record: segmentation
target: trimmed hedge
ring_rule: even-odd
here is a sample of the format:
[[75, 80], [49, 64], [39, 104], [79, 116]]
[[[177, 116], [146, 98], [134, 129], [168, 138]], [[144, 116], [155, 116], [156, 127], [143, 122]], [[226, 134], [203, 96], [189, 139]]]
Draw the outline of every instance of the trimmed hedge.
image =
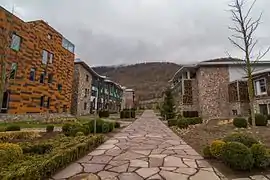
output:
[[19, 145], [10, 143], [0, 143], [0, 165], [7, 164], [9, 164], [22, 158], [23, 154], [22, 148]]
[[[256, 126], [267, 126], [268, 122], [267, 117], [266, 117], [262, 114], [255, 114], [255, 122]], [[250, 116], [248, 119], [250, 125], [251, 123], [252, 125], [252, 120]]]
[[170, 127], [173, 126], [177, 126], [178, 122], [179, 121], [175, 119], [171, 119], [167, 121], [168, 123], [169, 128]]
[[218, 159], [222, 156], [225, 144], [226, 144], [224, 141], [220, 140], [216, 140], [212, 142], [210, 146], [210, 151], [212, 156]]
[[177, 125], [180, 129], [184, 129], [188, 128], [189, 124], [189, 123], [187, 119], [180, 119], [179, 121], [178, 119]]
[[108, 118], [110, 114], [109, 111], [99, 111], [99, 117], [102, 118]]
[[48, 125], [46, 128], [46, 132], [49, 133], [50, 133], [54, 131], [54, 125]]
[[39, 132], [33, 131], [12, 131], [8, 132], [0, 132], [0, 142], [9, 142], [15, 140], [19, 140], [26, 139], [30, 140], [34, 139], [38, 137], [40, 137], [40, 136]]
[[35, 144], [29, 143], [25, 143], [22, 145], [21, 146], [24, 154], [30, 153], [31, 154], [43, 154], [51, 152], [53, 148], [53, 145], [50, 143], [41, 143]]
[[115, 122], [115, 128], [120, 128], [121, 126], [122, 125], [118, 122]]
[[45, 179], [50, 177], [61, 168], [66, 167], [70, 163], [75, 161], [88, 153], [104, 141], [104, 135], [96, 135], [98, 136], [86, 137], [87, 136], [73, 138], [73, 141], [77, 144], [65, 144], [68, 139], [61, 142], [62, 140], [56, 141], [60, 144], [58, 148], [48, 155], [44, 156], [40, 158], [38, 157], [35, 159], [30, 159], [21, 163], [12, 166], [3, 170], [0, 175], [0, 179], [20, 179], [24, 180], [37, 179]]
[[222, 158], [223, 162], [230, 166], [232, 169], [241, 170], [251, 170], [254, 164], [254, 161], [253, 156], [250, 149], [243, 144], [238, 142], [229, 142], [224, 145], [224, 148]]
[[120, 117], [121, 119], [130, 118], [135, 118], [136, 116], [135, 109], [125, 109], [120, 112]]
[[253, 144], [251, 148], [251, 151], [253, 155], [253, 157], [255, 161], [255, 166], [259, 168], [265, 168], [269, 166], [270, 164], [270, 158], [269, 154], [265, 145], [261, 144]]
[[10, 125], [6, 127], [5, 131], [20, 131], [21, 129], [22, 128], [18, 125]]
[[238, 128], [247, 128], [248, 124], [246, 119], [245, 118], [237, 117], [233, 119], [233, 125]]
[[224, 138], [222, 139], [226, 142], [237, 142], [241, 143], [250, 148], [253, 144], [258, 144], [259, 142], [254, 138], [252, 136], [245, 133], [232, 133], [230, 134]]
[[213, 157], [210, 150], [210, 146], [208, 145], [204, 147], [203, 150], [203, 157], [206, 158], [212, 158]]

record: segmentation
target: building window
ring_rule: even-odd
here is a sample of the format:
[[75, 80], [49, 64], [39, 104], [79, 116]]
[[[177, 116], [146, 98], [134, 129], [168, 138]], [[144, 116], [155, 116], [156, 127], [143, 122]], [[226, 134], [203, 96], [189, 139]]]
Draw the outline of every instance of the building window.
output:
[[261, 95], [266, 94], [266, 79], [264, 78], [257, 80], [254, 81], [255, 89], [255, 95]]
[[58, 84], [58, 91], [61, 92], [62, 90], [62, 84]]
[[259, 106], [260, 114], [267, 115], [268, 115], [268, 113], [267, 104], [259, 104]]
[[51, 63], [53, 62], [53, 57], [55, 56], [51, 53], [45, 50], [43, 50], [42, 57], [42, 64], [47, 64], [48, 62]]
[[52, 35], [50, 34], [48, 34], [47, 37], [48, 39], [52, 39]]
[[62, 40], [62, 47], [63, 47], [69, 51], [73, 53], [74, 53], [75, 46], [70, 42], [66, 39], [64, 37]]
[[45, 72], [42, 72], [40, 76], [40, 83], [44, 83], [45, 77]]
[[87, 74], [86, 76], [86, 80], [88, 83], [89, 79], [89, 76]]
[[87, 108], [87, 103], [84, 103], [84, 110], [88, 109]]
[[85, 89], [85, 96], [83, 97], [87, 97], [87, 89]]
[[29, 80], [31, 81], [35, 81], [35, 75], [36, 69], [32, 68], [31, 67]]
[[17, 70], [17, 63], [12, 63], [10, 73], [9, 79], [15, 79], [16, 74]]
[[49, 110], [50, 106], [50, 99], [52, 98], [48, 97], [47, 102], [47, 107]]
[[19, 51], [21, 42], [21, 37], [15, 34], [12, 34], [11, 47], [11, 49], [16, 50], [14, 51]]
[[67, 105], [64, 105], [63, 108], [63, 112], [67, 112]]
[[43, 107], [44, 103], [45, 96], [41, 96], [40, 101], [40, 107]]
[[233, 116], [237, 116], [238, 114], [237, 110], [232, 110], [232, 112]]
[[49, 74], [48, 77], [48, 83], [52, 83], [53, 81], [53, 74]]

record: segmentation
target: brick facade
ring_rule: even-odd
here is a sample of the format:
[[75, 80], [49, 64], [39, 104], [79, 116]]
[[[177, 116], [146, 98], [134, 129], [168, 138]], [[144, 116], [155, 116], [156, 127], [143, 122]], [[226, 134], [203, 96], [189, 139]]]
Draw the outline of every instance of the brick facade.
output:
[[197, 77], [199, 93], [198, 97], [199, 99], [199, 105], [200, 113], [202, 117], [207, 119], [222, 118], [228, 117], [230, 113], [229, 110], [229, 99], [228, 94], [229, 76], [228, 67], [226, 66], [208, 66], [204, 67], [200, 67], [197, 72]]
[[[7, 109], [4, 110], [5, 113], [15, 114], [34, 113], [59, 113], [69, 111], [71, 104], [71, 94], [73, 70], [74, 54], [72, 50], [74, 51], [74, 46], [69, 49], [63, 47], [62, 44], [64, 37], [45, 22], [41, 20], [29, 22], [25, 22], [10, 13], [1, 7], [0, 8], [0, 28], [4, 33], [3, 29], [7, 29], [6, 38], [8, 41], [8, 49], [5, 60], [7, 64], [7, 71], [11, 73], [12, 64], [18, 67], [13, 78], [8, 77], [7, 80], [6, 92], [8, 99]], [[16, 34], [20, 39], [19, 49], [15, 50], [11, 49], [11, 39], [8, 34], [12, 35]], [[31, 81], [30, 74], [31, 71], [35, 73]], [[47, 54], [47, 58], [44, 58], [45, 56], [43, 50], [46, 50]], [[41, 80], [43, 75], [44, 77], [44, 82], [40, 82], [40, 78]], [[43, 58], [48, 61], [44, 63]], [[3, 53], [3, 49], [1, 49], [0, 53]]]

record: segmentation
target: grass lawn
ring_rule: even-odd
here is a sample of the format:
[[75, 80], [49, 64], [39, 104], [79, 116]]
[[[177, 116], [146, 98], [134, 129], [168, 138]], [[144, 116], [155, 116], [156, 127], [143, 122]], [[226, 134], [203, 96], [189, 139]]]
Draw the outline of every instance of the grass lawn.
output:
[[[233, 126], [233, 124], [228, 121], [215, 120], [211, 120], [206, 124], [198, 124], [187, 130], [179, 131], [176, 132], [182, 139], [199, 153], [202, 155], [202, 150], [205, 145], [210, 144], [213, 140], [220, 139], [233, 132], [245, 132], [250, 133], [259, 140], [263, 143], [270, 149], [270, 126], [262, 127], [257, 126], [252, 128], [242, 129], [238, 129]], [[221, 162], [216, 160], [209, 160], [209, 162], [227, 177], [231, 179], [236, 178], [246, 177], [250, 175], [265, 174], [269, 174], [269, 168], [263, 172], [256, 170], [252, 170], [251, 172], [247, 172], [235, 171], [231, 169]]]

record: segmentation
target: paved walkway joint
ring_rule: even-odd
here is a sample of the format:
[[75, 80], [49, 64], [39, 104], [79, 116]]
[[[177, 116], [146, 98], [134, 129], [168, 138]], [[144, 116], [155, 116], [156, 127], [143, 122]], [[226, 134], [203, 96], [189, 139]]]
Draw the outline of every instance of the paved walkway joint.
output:
[[89, 154], [55, 175], [52, 179], [59, 180], [67, 179], [76, 180], [160, 180], [216, 180], [225, 179], [222, 175], [205, 160], [193, 149], [188, 145], [157, 118], [153, 111], [145, 111], [141, 117], [132, 124], [110, 139]]

